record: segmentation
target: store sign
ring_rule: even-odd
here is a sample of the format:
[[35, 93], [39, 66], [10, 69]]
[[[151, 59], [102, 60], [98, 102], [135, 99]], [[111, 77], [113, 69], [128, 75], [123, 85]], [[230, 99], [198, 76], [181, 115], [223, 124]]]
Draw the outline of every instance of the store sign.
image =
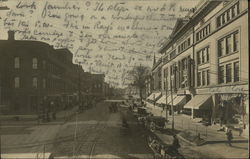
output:
[[214, 87], [201, 89], [197, 89], [197, 93], [199, 94], [206, 93], [247, 93], [248, 91], [248, 85], [238, 85], [234, 86], [230, 86], [218, 87]]

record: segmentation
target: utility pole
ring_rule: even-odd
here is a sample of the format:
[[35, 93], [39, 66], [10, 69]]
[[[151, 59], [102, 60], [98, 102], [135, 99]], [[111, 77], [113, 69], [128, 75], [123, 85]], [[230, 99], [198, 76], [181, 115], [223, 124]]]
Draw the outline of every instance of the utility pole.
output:
[[[78, 71], [79, 69], [78, 76], [79, 76], [78, 79], [79, 77], [78, 82], [78, 88], [79, 100], [78, 98], [79, 102], [78, 100], [79, 104], [79, 107], [81, 107], [81, 103], [82, 105], [81, 100], [81, 66], [79, 63], [79, 67]], [[80, 109], [81, 109], [82, 108], [80, 108]]]
[[174, 112], [173, 103], [173, 99], [172, 86], [172, 81], [171, 79], [170, 85], [170, 89], [171, 93], [170, 91], [171, 95], [171, 108], [172, 122], [172, 129], [174, 132]]
[[166, 109], [165, 107], [166, 113], [166, 123], [168, 119], [168, 109], [167, 111], [168, 107], [168, 99], [167, 101], [168, 95], [168, 82], [167, 77], [168, 79], [167, 74], [168, 73], [164, 73], [166, 74], [166, 89], [165, 87], [166, 91], [166, 107], [165, 105]]

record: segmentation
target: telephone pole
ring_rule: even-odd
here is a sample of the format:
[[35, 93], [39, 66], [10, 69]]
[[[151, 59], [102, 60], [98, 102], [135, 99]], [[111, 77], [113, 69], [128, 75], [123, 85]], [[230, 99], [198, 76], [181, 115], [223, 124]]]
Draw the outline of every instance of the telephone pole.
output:
[[167, 75], [166, 77], [166, 89], [165, 87], [166, 91], [166, 104], [165, 108], [166, 114], [166, 123], [168, 119], [168, 109], [167, 111], [168, 107], [168, 99], [167, 101], [168, 95], [168, 84]]
[[172, 81], [171, 79], [170, 85], [170, 89], [171, 93], [170, 91], [171, 95], [171, 108], [172, 122], [172, 129], [174, 132], [174, 112], [173, 103], [173, 99], [172, 86]]

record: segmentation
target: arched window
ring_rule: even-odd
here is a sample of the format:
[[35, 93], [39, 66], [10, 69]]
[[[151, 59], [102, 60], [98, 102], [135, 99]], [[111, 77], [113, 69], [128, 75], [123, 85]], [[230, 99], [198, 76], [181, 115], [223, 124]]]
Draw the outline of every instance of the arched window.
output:
[[20, 58], [19, 57], [15, 57], [14, 60], [14, 67], [15, 69], [19, 69], [20, 67]]
[[37, 77], [33, 77], [32, 82], [32, 86], [33, 88], [37, 88], [38, 86], [38, 81]]
[[15, 77], [14, 80], [14, 88], [20, 88], [20, 77]]
[[32, 67], [33, 69], [37, 69], [38, 67], [38, 62], [37, 58], [32, 58]]

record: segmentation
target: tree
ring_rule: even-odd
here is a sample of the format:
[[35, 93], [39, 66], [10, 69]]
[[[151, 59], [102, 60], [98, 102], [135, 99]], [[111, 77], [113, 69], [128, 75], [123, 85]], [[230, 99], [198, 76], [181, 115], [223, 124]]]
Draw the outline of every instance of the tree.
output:
[[142, 102], [142, 92], [145, 87], [145, 83], [146, 77], [150, 71], [150, 69], [151, 68], [147, 67], [140, 65], [141, 66], [136, 66], [131, 70], [129, 74], [131, 75], [133, 79], [133, 83], [131, 85], [138, 88], [139, 90], [140, 99]]

